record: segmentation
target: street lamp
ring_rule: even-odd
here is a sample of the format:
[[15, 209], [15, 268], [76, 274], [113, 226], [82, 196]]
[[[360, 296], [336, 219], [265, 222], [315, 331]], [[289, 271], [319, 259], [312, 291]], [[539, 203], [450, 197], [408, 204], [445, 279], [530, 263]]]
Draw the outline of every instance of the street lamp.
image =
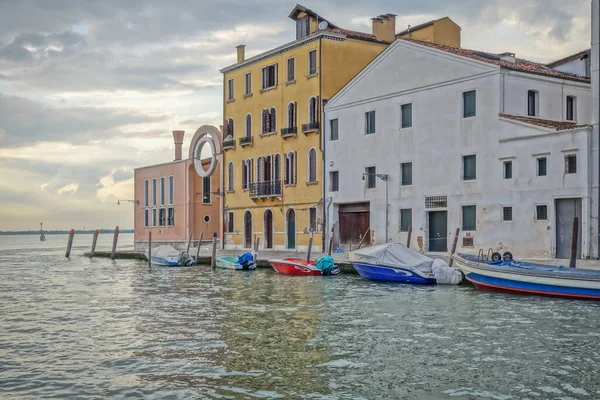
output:
[[362, 181], [365, 181], [367, 177], [374, 176], [380, 179], [385, 182], [386, 190], [386, 196], [385, 194], [386, 200], [385, 214], [386, 222], [385, 220], [386, 226], [385, 236], [386, 238], [386, 243], [388, 243], [388, 234], [389, 216], [388, 193], [388, 183], [390, 176], [387, 174], [373, 174], [363, 173], [362, 177]]
[[139, 200], [124, 200], [118, 199], [117, 204], [120, 205], [121, 203], [121, 201], [126, 202], [127, 202], [131, 203], [135, 205], [139, 204]]

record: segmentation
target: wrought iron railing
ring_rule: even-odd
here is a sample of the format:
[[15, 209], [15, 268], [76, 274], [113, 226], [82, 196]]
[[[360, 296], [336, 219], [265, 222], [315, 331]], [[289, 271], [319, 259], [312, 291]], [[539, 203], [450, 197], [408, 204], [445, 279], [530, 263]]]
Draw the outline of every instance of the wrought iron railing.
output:
[[320, 128], [320, 123], [318, 122], [309, 122], [311, 123], [304, 124], [302, 125], [302, 129], [303, 133], [306, 133], [312, 131], [319, 130]]
[[240, 146], [253, 145], [253, 137], [251, 136], [247, 137], [241, 137], [239, 140], [239, 142]]
[[296, 136], [297, 132], [297, 128], [295, 125], [294, 127], [282, 128], [281, 131], [281, 136], [283, 137]]
[[230, 139], [232, 140], [224, 140], [223, 143], [223, 149], [227, 150], [228, 149], [232, 149], [236, 147], [236, 143], [235, 139]]
[[282, 192], [282, 184], [281, 180], [272, 181], [258, 182], [249, 184], [249, 193], [251, 198], [256, 198], [276, 196], [281, 196]]

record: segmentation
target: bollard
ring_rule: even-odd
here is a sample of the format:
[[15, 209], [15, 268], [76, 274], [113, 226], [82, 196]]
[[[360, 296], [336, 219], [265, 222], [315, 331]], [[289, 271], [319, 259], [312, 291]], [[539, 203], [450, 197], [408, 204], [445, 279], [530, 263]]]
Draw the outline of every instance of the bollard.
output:
[[254, 249], [255, 253], [257, 253], [259, 248], [260, 241], [260, 237], [256, 237], [255, 240], [255, 244]]
[[578, 244], [578, 231], [579, 221], [578, 217], [574, 217], [573, 220], [572, 227], [571, 242], [570, 263], [569, 267], [572, 268], [576, 268], [576, 263]]
[[66, 252], [65, 257], [68, 258], [70, 257], [71, 249], [73, 244], [74, 236], [75, 232], [74, 229], [71, 229], [69, 235], [67, 248]]
[[412, 233], [412, 226], [409, 226], [408, 232], [407, 243], [407, 248], [410, 248]]
[[202, 243], [203, 237], [203, 232], [201, 232], [200, 238], [198, 244], [196, 256], [196, 264], [200, 263], [199, 262], [200, 248]]
[[312, 249], [313, 239], [314, 232], [312, 231], [311, 230], [310, 235], [308, 248], [307, 257], [307, 261], [310, 261], [311, 253]]
[[151, 264], [152, 246], [152, 233], [150, 230], [148, 240], [148, 267], [151, 268]]
[[211, 269], [215, 269], [216, 267], [216, 256], [217, 238], [217, 234], [216, 231], [213, 235], [212, 242], [212, 250], [211, 265]]
[[[456, 251], [458, 240], [460, 233], [460, 228], [457, 228], [456, 231], [452, 247], [451, 251], [451, 255], [453, 255]], [[450, 268], [451, 267], [453, 266], [453, 259], [454, 258], [450, 257], [449, 264]]]
[[115, 229], [114, 233], [112, 249], [111, 254], [111, 260], [114, 260], [116, 257], [117, 244], [118, 240], [119, 233], [119, 229], [118, 225]]
[[189, 255], [189, 252], [191, 244], [192, 236], [192, 232], [190, 232], [188, 240], [186, 253]]
[[93, 234], [93, 238], [91, 250], [89, 257], [91, 260], [94, 256], [98, 238], [99, 232], [98, 230], [95, 230]]

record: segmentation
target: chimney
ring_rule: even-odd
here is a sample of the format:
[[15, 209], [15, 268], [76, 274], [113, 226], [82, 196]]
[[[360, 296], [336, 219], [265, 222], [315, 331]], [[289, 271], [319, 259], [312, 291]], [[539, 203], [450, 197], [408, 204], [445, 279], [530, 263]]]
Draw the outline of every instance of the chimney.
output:
[[378, 17], [372, 18], [372, 32], [378, 41], [393, 42], [396, 38], [396, 15], [392, 14], [387, 14], [383, 15], [379, 15]]
[[172, 131], [173, 135], [175, 147], [175, 157], [174, 161], [177, 161], [182, 159], [182, 147], [184, 135], [185, 131]]
[[237, 62], [239, 63], [244, 61], [245, 59], [245, 49], [246, 45], [238, 45], [237, 47], [236, 45], [237, 53]]

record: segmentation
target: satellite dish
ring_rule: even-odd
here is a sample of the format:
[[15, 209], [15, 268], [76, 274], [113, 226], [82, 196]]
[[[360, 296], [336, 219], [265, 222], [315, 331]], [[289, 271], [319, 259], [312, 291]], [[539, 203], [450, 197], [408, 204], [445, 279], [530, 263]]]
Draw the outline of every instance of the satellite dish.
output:
[[321, 21], [318, 26], [319, 30], [325, 30], [328, 26], [328, 22], [326, 21]]

